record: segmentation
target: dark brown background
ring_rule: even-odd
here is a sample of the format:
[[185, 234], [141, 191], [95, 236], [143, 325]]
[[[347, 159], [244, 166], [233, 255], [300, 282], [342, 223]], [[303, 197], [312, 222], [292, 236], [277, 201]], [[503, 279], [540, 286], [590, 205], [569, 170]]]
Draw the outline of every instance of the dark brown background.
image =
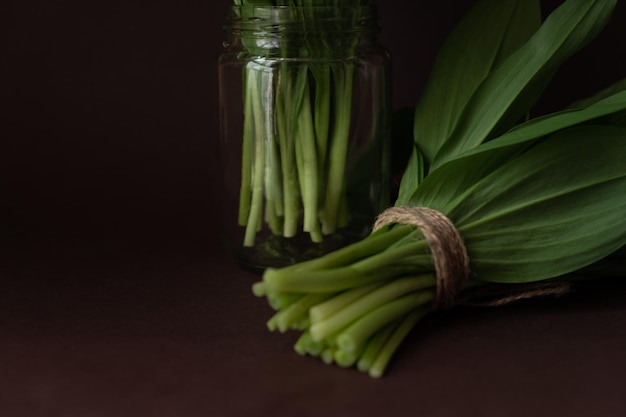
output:
[[[220, 198], [216, 151], [218, 128], [216, 61], [222, 42], [221, 21], [227, 1], [80, 2], [76, 0], [20, 2], [15, 0], [1, 7], [8, 44], [2, 51], [0, 194], [0, 416], [187, 416], [308, 415], [351, 416], [379, 415], [385, 407], [393, 411], [384, 415], [467, 416], [585, 415], [618, 416], [626, 414], [622, 380], [626, 372], [626, 297], [623, 286], [612, 284], [563, 298], [486, 311], [454, 311], [428, 318], [400, 351], [386, 378], [377, 382], [355, 372], [324, 366], [314, 360], [298, 357], [290, 348], [294, 337], [270, 334], [263, 328], [270, 311], [249, 293], [249, 286], [257, 277], [234, 268], [219, 245], [215, 202]], [[381, 2], [381, 39], [394, 58], [394, 109], [414, 104], [441, 40], [473, 2], [406, 1]], [[626, 75], [624, 32], [626, 8], [619, 3], [612, 21], [600, 37], [563, 67], [538, 110], [547, 112], [587, 95]], [[545, 1], [547, 11], [560, 2]]]

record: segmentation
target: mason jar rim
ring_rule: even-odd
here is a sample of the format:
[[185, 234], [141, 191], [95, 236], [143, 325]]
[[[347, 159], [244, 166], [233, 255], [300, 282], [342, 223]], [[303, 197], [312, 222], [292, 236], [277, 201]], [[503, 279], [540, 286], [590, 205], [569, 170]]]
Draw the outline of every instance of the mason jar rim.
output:
[[[232, 5], [228, 9], [225, 23], [223, 28], [227, 30], [278, 32], [303, 31], [327, 31], [352, 32], [356, 30], [365, 32], [378, 30], [378, 13], [375, 5], [352, 6], [292, 6]], [[316, 22], [316, 26], [303, 26], [303, 24]], [[345, 24], [345, 28], [339, 29], [340, 24]], [[335, 25], [330, 31], [328, 25]], [[303, 10], [310, 13], [297, 13]]]

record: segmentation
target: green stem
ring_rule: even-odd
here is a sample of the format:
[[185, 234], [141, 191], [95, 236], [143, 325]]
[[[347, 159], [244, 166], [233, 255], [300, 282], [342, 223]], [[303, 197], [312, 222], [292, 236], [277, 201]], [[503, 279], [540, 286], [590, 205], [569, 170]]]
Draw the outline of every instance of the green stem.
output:
[[296, 342], [294, 346], [295, 351], [303, 355], [307, 354], [313, 356], [319, 356], [328, 346], [322, 341], [317, 341], [313, 339], [308, 331], [304, 331], [301, 335]]
[[362, 349], [357, 351], [346, 351], [340, 348], [335, 350], [334, 355], [334, 359], [336, 364], [341, 367], [346, 368], [350, 367], [356, 364], [362, 352]]
[[275, 104], [274, 72], [271, 68], [267, 68], [259, 73], [261, 80], [261, 94], [264, 120], [263, 125], [263, 129], [266, 149], [265, 156], [265, 170], [264, 174], [265, 182], [265, 196], [266, 200], [265, 209], [265, 219], [273, 234], [278, 235], [282, 234], [282, 223], [280, 218], [283, 214], [283, 205], [282, 188], [280, 176], [280, 167], [274, 125], [276, 107]]
[[342, 291], [348, 289], [383, 281], [407, 274], [415, 271], [415, 267], [411, 265], [405, 265], [393, 268], [386, 268], [371, 274], [364, 274], [357, 270], [349, 266], [328, 270], [309, 271], [303, 270], [298, 272], [297, 275], [291, 275], [280, 269], [269, 269], [265, 271], [263, 279], [267, 287], [272, 291], [295, 292], [325, 293]]
[[[315, 340], [322, 340], [330, 335], [339, 331], [357, 320], [361, 317], [368, 317], [368, 312], [376, 311], [379, 307], [384, 306], [396, 299], [419, 290], [433, 287], [436, 282], [434, 276], [430, 275], [425, 275], [408, 278], [401, 278], [393, 281], [367, 294], [344, 307], [326, 319], [318, 322], [314, 322], [310, 328], [310, 333]], [[354, 347], [348, 349], [340, 345], [345, 350], [352, 351]], [[383, 317], [379, 313], [376, 317]]]
[[[351, 288], [363, 286], [408, 274], [431, 272], [433, 268], [430, 256], [412, 253], [423, 246], [419, 242], [389, 249], [387, 253], [377, 253], [386, 249], [391, 245], [411, 232], [411, 227], [395, 227], [389, 230], [382, 230], [359, 242], [322, 257], [279, 269], [268, 268], [263, 275], [263, 279], [269, 291], [288, 292], [313, 292], [317, 293], [342, 291]], [[383, 262], [395, 259], [396, 265]], [[372, 260], [368, 260], [371, 254]]]
[[351, 63], [346, 63], [343, 68], [339, 64], [332, 67], [335, 84], [335, 116], [330, 149], [326, 199], [322, 228], [323, 234], [330, 234], [335, 232], [337, 225], [341, 201], [345, 185], [345, 168], [350, 135], [350, 126], [352, 107], [353, 67]]
[[277, 99], [276, 122], [279, 139], [280, 157], [282, 176], [283, 200], [283, 236], [288, 238], [293, 237], [297, 234], [298, 229], [299, 207], [298, 181], [295, 156], [295, 144], [293, 139], [295, 135], [295, 131], [293, 127], [293, 123], [288, 123], [288, 115], [292, 105], [291, 87], [289, 85], [289, 68], [284, 62], [280, 68]]
[[310, 321], [308, 317], [307, 316], [303, 316], [298, 320], [296, 322], [292, 324], [291, 328], [294, 330], [303, 331], [307, 330], [310, 326]]
[[341, 309], [364, 296], [380, 286], [380, 284], [372, 284], [372, 285], [361, 287], [346, 291], [330, 299], [325, 302], [312, 307], [309, 312], [309, 316], [311, 320], [311, 323], [317, 323], [329, 317]]
[[263, 281], [259, 281], [252, 284], [252, 290], [253, 294], [257, 297], [264, 297], [268, 295], [265, 284]]
[[384, 345], [398, 326], [400, 322], [398, 320], [387, 325], [376, 333], [373, 337], [369, 339], [364, 350], [357, 363], [357, 369], [362, 372], [368, 372], [370, 369], [379, 353], [382, 349]]
[[283, 333], [290, 329], [296, 323], [308, 314], [308, 311], [312, 306], [324, 301], [330, 297], [330, 294], [308, 294], [291, 304], [286, 308], [277, 312], [277, 313], [268, 320], [267, 325], [270, 330], [278, 330]]
[[264, 136], [261, 127], [263, 124], [263, 117], [258, 83], [259, 73], [257, 69], [249, 68], [247, 72], [248, 80], [246, 91], [250, 94], [249, 98], [252, 102], [252, 110], [254, 122], [254, 146], [255, 152], [252, 185], [252, 197], [250, 205], [250, 210], [246, 226], [244, 241], [244, 246], [249, 247], [254, 246], [257, 231], [260, 226], [262, 219], [263, 204], [264, 164]]
[[308, 82], [304, 89], [304, 93], [301, 107], [298, 116], [298, 134], [297, 139], [300, 151], [299, 166], [301, 169], [301, 189], [303, 205], [303, 230], [310, 233], [312, 241], [316, 242], [320, 242], [322, 238], [320, 227], [317, 219], [319, 191], [318, 162], [314, 126], [311, 105], [310, 90]]
[[239, 226], [246, 226], [249, 217], [251, 200], [252, 166], [253, 166], [252, 157], [255, 142], [254, 139], [254, 116], [252, 104], [254, 99], [254, 91], [250, 86], [249, 78], [251, 74], [252, 69], [246, 67], [245, 71], [244, 88], [245, 93], [244, 100], [244, 119], [242, 149], [241, 182], [239, 199], [238, 222]]
[[422, 308], [411, 312], [407, 315], [386, 342], [373, 363], [368, 372], [371, 377], [379, 378], [383, 375], [390, 360], [395, 352], [402, 342], [413, 328], [426, 313], [429, 310]]
[[302, 298], [304, 295], [300, 293], [282, 293], [268, 292], [266, 297], [270, 306], [276, 311], [284, 309], [288, 307], [295, 302]]
[[334, 360], [334, 354], [336, 350], [336, 348], [331, 346], [329, 346], [323, 350], [320, 356], [323, 362], [328, 365], [332, 364]]
[[[331, 92], [332, 90], [330, 66], [325, 64], [312, 65], [311, 68], [315, 81], [314, 121], [318, 160], [318, 169], [320, 185], [326, 183], [326, 175], [324, 174], [326, 169], [326, 160], [329, 137], [330, 127]], [[320, 192], [324, 191], [321, 186]]]
[[428, 249], [428, 244], [424, 241], [417, 241], [413, 243], [408, 243], [403, 246], [392, 248], [388, 250], [364, 259], [353, 264], [352, 268], [363, 273], [368, 273], [383, 268], [388, 268], [399, 265], [406, 259], [413, 261], [413, 259], [420, 260], [417, 262], [412, 262], [415, 266], [415, 272], [424, 272], [418, 267], [423, 266], [427, 269], [432, 269], [432, 257], [427, 253]]
[[[282, 268], [280, 274], [291, 275], [295, 275], [300, 271], [324, 270], [349, 265], [357, 261], [376, 254], [394, 245], [403, 238], [409, 235], [415, 229], [410, 226], [399, 225], [392, 228], [384, 228], [377, 231], [362, 240], [324, 255], [323, 256]], [[265, 274], [275, 274], [274, 270], [268, 269]]]
[[[430, 302], [434, 296], [434, 291], [430, 290], [423, 290], [414, 292], [380, 306], [373, 310], [361, 316], [337, 336], [337, 343], [340, 348], [347, 351], [351, 351], [358, 350], [363, 343], [377, 331], [389, 323], [401, 317], [414, 309]], [[313, 338], [316, 335], [312, 333]]]

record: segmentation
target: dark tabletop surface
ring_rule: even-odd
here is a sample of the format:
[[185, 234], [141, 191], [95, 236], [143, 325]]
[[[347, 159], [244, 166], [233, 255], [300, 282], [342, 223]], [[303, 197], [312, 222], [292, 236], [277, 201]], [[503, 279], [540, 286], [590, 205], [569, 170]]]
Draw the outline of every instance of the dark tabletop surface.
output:
[[[237, 416], [621, 416], [625, 415], [626, 286], [618, 282], [602, 282], [565, 296], [488, 309], [459, 308], [426, 317], [402, 345], [383, 379], [375, 380], [355, 371], [326, 366], [316, 359], [298, 356], [292, 349], [295, 334], [271, 334], [264, 325], [272, 312], [263, 300], [251, 296], [250, 285], [260, 278], [233, 265], [218, 239], [219, 173], [216, 168], [217, 114], [215, 63], [221, 43], [221, 9], [205, 1], [161, 2], [12, 2], [3, 7], [9, 17], [2, 100], [8, 105], [2, 114], [0, 257], [0, 417], [72, 416], [154, 417]], [[412, 105], [422, 87], [440, 40], [471, 2], [459, 2], [459, 9], [451, 10], [446, 3], [406, 2], [381, 5], [382, 40], [394, 55], [394, 107]], [[626, 14], [621, 3], [598, 48], [585, 50], [566, 67], [548, 92], [546, 110], [585, 96], [626, 74], [625, 54], [620, 46]], [[420, 40], [409, 46], [404, 43], [408, 35]]]
[[593, 288], [556, 299], [545, 299], [492, 309], [458, 309], [428, 317], [417, 327], [401, 347], [383, 379], [372, 379], [354, 370], [328, 366], [313, 357], [301, 357], [292, 350], [294, 335], [268, 333], [264, 324], [271, 312], [262, 300], [252, 297], [249, 285], [259, 277], [235, 268], [224, 252], [199, 242], [178, 242], [157, 247], [116, 241], [87, 247], [77, 243], [20, 247], [19, 253], [3, 253], [2, 276], [13, 281], [0, 292], [0, 408], [3, 416], [321, 416], [417, 416], [622, 416], [626, 410], [623, 376], [626, 372], [626, 286], [612, 283]]

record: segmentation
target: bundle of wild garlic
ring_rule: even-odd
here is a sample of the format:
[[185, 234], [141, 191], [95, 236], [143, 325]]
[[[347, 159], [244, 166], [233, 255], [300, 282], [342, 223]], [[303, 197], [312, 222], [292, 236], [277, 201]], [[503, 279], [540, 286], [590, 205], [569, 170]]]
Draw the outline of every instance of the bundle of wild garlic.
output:
[[427, 86], [414, 112], [414, 149], [403, 178], [396, 205], [381, 215], [373, 233], [362, 241], [313, 260], [278, 269], [268, 269], [252, 289], [257, 296], [265, 296], [277, 313], [267, 322], [270, 329], [283, 332], [293, 329], [302, 333], [294, 348], [300, 353], [312, 355], [344, 367], [354, 366], [376, 378], [382, 375], [398, 345], [423, 315], [435, 308], [453, 305], [464, 295], [477, 288], [494, 287], [503, 295], [518, 284], [548, 283], [626, 273], [623, 260], [626, 237], [626, 83], [622, 82], [561, 112], [523, 121], [562, 62], [595, 37], [607, 22], [615, 5], [615, 0], [567, 0], [541, 23], [538, 0], [482, 0], [455, 28], [440, 51]]

